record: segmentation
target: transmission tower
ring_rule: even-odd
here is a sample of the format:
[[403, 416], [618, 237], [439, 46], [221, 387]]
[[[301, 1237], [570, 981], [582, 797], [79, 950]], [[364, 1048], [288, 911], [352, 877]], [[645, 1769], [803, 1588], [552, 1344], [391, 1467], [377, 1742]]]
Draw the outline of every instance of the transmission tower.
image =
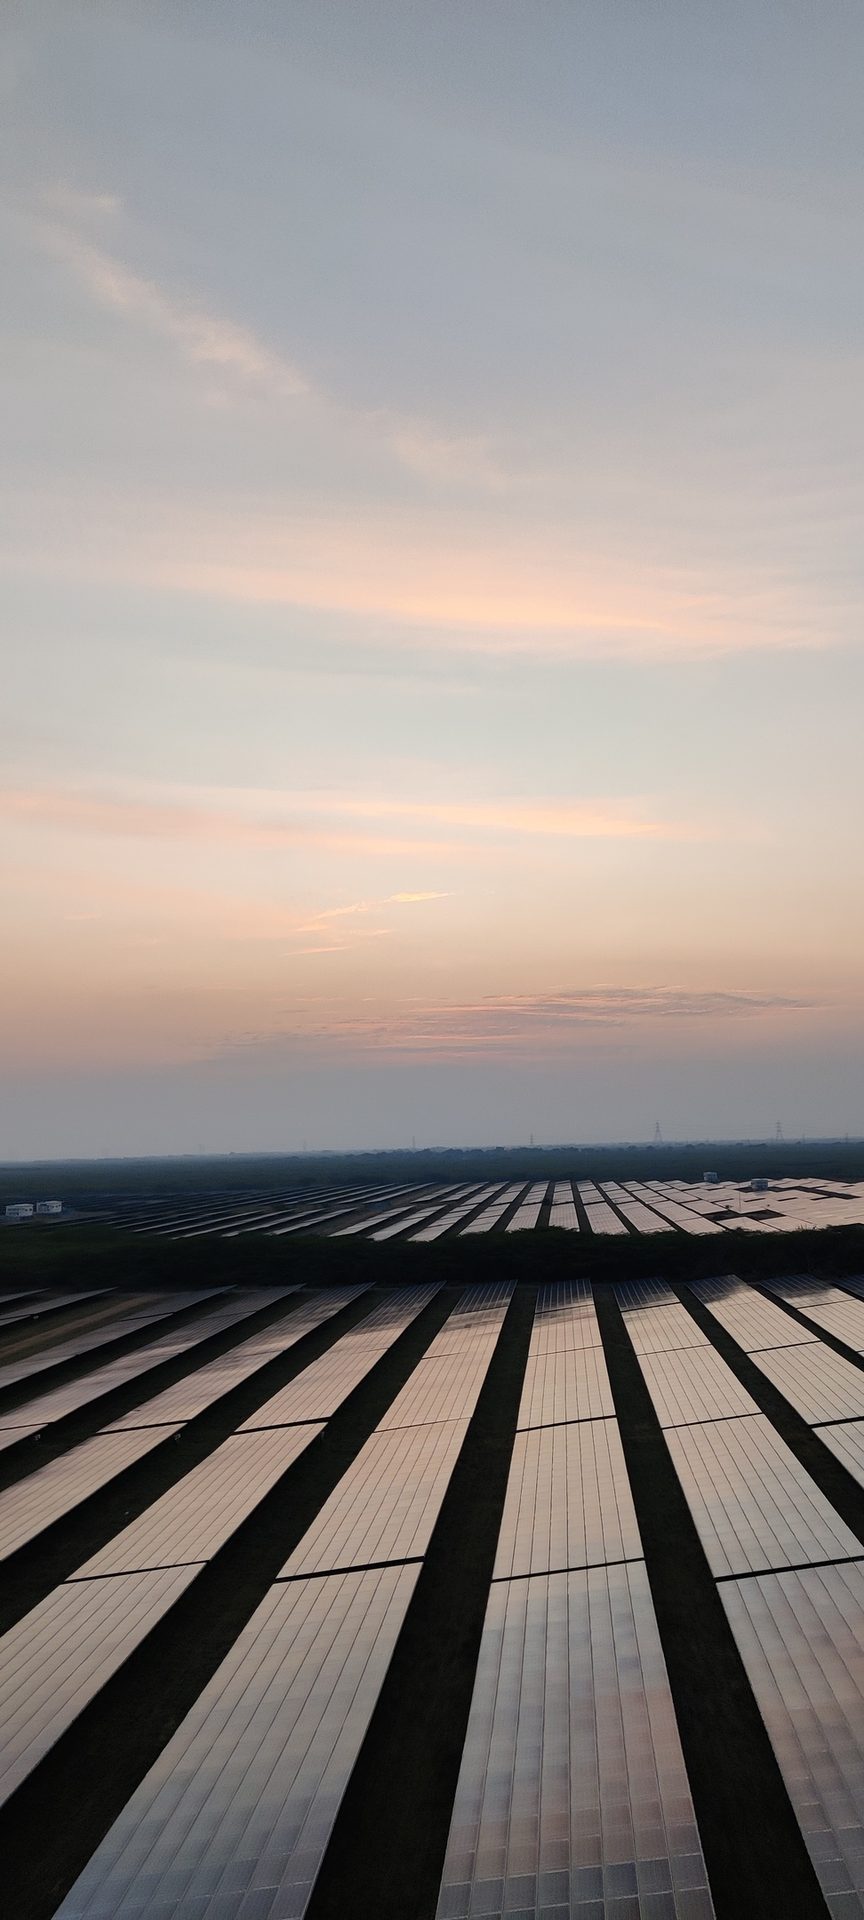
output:
[[653, 1138], [653, 1145], [657, 1146], [663, 1144], [663, 1139], [659, 1119], [655, 1123]]
[[782, 1143], [784, 1138], [782, 1124], [779, 1118], [776, 1123], [775, 1134], [775, 1141], [778, 1143]]

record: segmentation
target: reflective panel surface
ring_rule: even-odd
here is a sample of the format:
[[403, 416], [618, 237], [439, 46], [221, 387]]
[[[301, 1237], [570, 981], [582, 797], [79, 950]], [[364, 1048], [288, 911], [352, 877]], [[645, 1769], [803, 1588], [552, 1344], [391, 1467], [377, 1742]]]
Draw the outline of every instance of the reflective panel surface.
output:
[[518, 1418], [518, 1428], [534, 1427], [551, 1423], [612, 1416], [615, 1410], [604, 1356], [601, 1348], [593, 1347], [583, 1350], [573, 1349], [536, 1355], [529, 1354]]
[[154, 1447], [169, 1437], [172, 1429], [151, 1429], [137, 1432], [96, 1435], [0, 1493], [0, 1560], [30, 1540]]
[[356, 1329], [350, 1331], [250, 1415], [240, 1431], [313, 1419], [326, 1419], [337, 1409], [434, 1295], [438, 1287], [399, 1289], [394, 1298], [383, 1303]]
[[36, 1377], [47, 1369], [91, 1351], [95, 1352], [107, 1344], [159, 1319], [165, 1319], [200, 1300], [204, 1300], [219, 1290], [212, 1288], [204, 1288], [194, 1291], [154, 1294], [147, 1304], [125, 1313], [119, 1303], [115, 1317], [97, 1328], [70, 1334], [57, 1343], [39, 1349], [17, 1361], [0, 1362], [0, 1389]]
[[708, 1920], [713, 1911], [644, 1564], [496, 1583], [490, 1594], [437, 1911], [438, 1920], [509, 1914], [528, 1920], [584, 1914], [586, 1920], [656, 1916], [658, 1920]]
[[0, 1803], [9, 1796], [194, 1578], [195, 1567], [62, 1585], [0, 1638], [0, 1723], [4, 1729], [0, 1760]]
[[804, 1343], [817, 1335], [812, 1333], [757, 1291], [734, 1278], [726, 1279], [708, 1279], [692, 1283], [690, 1289], [746, 1352]]
[[659, 1280], [616, 1282], [615, 1293], [622, 1310], [629, 1307], [647, 1307], [676, 1304], [678, 1298], [667, 1284]]
[[640, 1363], [661, 1425], [665, 1427], [758, 1412], [757, 1405], [741, 1386], [720, 1356], [707, 1343], [705, 1347], [640, 1356]]
[[418, 1569], [402, 1567], [326, 1579], [290, 1582], [273, 1587], [57, 1911], [57, 1920], [184, 1920], [299, 1920], [305, 1911], [338, 1808], [372, 1712], [416, 1579]]
[[366, 1289], [362, 1287], [346, 1287], [319, 1292], [305, 1299], [282, 1321], [278, 1321], [131, 1411], [120, 1420], [111, 1423], [110, 1431], [132, 1426], [186, 1421], [194, 1417], [279, 1354], [287, 1350], [314, 1327], [327, 1320]]
[[864, 1487], [864, 1422], [850, 1422], [820, 1427], [819, 1438], [835, 1455], [858, 1482]]
[[625, 1323], [629, 1335], [637, 1354], [654, 1353], [709, 1345], [707, 1338], [683, 1305], [677, 1304], [673, 1306], [656, 1305], [649, 1309], [637, 1308], [625, 1310]]
[[574, 1348], [602, 1347], [602, 1343], [597, 1316], [589, 1284], [584, 1280], [544, 1285], [539, 1290], [530, 1342], [530, 1356], [570, 1351]]
[[722, 1584], [719, 1590], [830, 1912], [838, 1920], [864, 1915], [864, 1564], [858, 1563], [771, 1575]]
[[379, 1429], [371, 1435], [280, 1572], [284, 1576], [314, 1573], [412, 1557], [424, 1553], [467, 1430], [467, 1420], [390, 1430]]
[[[232, 1435], [78, 1569], [75, 1578], [205, 1561], [218, 1550], [322, 1428], [317, 1424]], [[129, 1439], [131, 1435], [110, 1435], [107, 1440]], [[157, 1435], [161, 1429], [144, 1429], [142, 1434]]]
[[7, 1416], [8, 1420], [42, 1426], [90, 1404], [96, 1399], [145, 1374], [151, 1369], [195, 1348], [195, 1346], [234, 1325], [270, 1304], [297, 1291], [293, 1286], [281, 1289], [248, 1289], [227, 1303], [195, 1317], [131, 1353], [109, 1361], [79, 1377], [22, 1404]]
[[861, 1555], [863, 1547], [763, 1415], [669, 1430], [667, 1441], [713, 1573], [719, 1576]]
[[753, 1360], [805, 1420], [812, 1424], [864, 1416], [864, 1371], [818, 1341], [780, 1350], [753, 1353]]
[[606, 1419], [539, 1428], [516, 1436], [493, 1575], [494, 1579], [564, 1569], [641, 1556], [642, 1548], [616, 1420]]

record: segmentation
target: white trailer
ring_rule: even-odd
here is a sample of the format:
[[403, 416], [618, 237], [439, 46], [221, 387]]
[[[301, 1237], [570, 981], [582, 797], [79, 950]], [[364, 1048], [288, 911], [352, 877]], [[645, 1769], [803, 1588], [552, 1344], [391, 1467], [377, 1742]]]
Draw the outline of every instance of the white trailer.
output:
[[6, 1219], [22, 1219], [31, 1217], [35, 1211], [32, 1203], [19, 1202], [7, 1204], [5, 1210]]
[[63, 1209], [63, 1202], [60, 1200], [44, 1200], [36, 1203], [35, 1213], [40, 1216], [47, 1215], [58, 1215], [62, 1213]]

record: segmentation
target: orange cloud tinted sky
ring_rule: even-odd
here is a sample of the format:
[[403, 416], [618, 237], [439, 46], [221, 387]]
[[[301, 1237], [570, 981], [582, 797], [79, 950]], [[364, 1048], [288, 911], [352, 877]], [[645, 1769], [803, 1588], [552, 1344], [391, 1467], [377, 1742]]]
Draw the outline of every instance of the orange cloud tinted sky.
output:
[[673, 2], [664, 12], [506, 0], [492, 8], [361, 0], [326, 20], [318, 2], [174, 7], [39, 0], [10, 14], [3, 97], [10, 156], [0, 209], [5, 268], [0, 566], [5, 638], [1, 794], [3, 1154], [297, 1146], [650, 1134], [659, 1109], [667, 1134], [861, 1129], [861, 400], [861, 20]]

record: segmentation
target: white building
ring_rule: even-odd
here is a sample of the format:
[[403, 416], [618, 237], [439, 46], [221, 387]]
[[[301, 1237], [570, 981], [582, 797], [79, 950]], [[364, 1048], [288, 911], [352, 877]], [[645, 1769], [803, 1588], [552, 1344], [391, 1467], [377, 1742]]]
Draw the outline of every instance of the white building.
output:
[[5, 1212], [6, 1217], [10, 1219], [20, 1219], [31, 1217], [35, 1211], [32, 1203], [19, 1202], [6, 1205]]
[[60, 1200], [44, 1200], [36, 1203], [35, 1211], [37, 1215], [58, 1215], [62, 1213], [64, 1203]]

